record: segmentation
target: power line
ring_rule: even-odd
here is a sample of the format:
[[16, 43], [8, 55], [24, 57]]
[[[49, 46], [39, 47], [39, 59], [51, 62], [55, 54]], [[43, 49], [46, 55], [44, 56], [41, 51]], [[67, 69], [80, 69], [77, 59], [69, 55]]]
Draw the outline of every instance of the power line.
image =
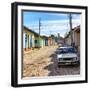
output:
[[[68, 23], [68, 20], [67, 22], [57, 23], [46, 23], [48, 24], [42, 23], [42, 26], [48, 26], [57, 25], [55, 26], [60, 25], [64, 25]], [[37, 24], [33, 23], [35, 24], [30, 24], [30, 26], [38, 26], [38, 24]], [[73, 20], [74, 25], [75, 24], [79, 22], [75, 22]]]

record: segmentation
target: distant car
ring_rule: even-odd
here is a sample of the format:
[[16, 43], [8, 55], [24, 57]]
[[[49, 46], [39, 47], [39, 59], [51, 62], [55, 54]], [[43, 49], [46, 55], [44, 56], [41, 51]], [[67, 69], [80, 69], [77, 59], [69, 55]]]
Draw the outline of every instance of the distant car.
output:
[[61, 47], [56, 50], [57, 60], [59, 66], [62, 65], [66, 65], [79, 64], [80, 62], [80, 61], [77, 54], [76, 49], [71, 46], [67, 47]]
[[58, 44], [58, 47], [60, 47], [64, 44], [60, 43], [62, 44]]

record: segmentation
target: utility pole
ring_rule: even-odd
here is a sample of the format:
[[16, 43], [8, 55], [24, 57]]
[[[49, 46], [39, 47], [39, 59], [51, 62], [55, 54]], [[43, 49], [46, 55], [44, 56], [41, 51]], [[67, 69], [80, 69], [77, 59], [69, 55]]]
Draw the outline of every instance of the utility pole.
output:
[[41, 18], [39, 18], [39, 38], [40, 36], [40, 32], [41, 22]]
[[40, 29], [41, 25], [41, 18], [39, 18], [39, 48], [40, 46], [40, 37], [41, 27]]
[[71, 41], [71, 46], [73, 43], [73, 37], [72, 33], [73, 35], [72, 28], [72, 14], [70, 12], [69, 17], [69, 21], [70, 29]]

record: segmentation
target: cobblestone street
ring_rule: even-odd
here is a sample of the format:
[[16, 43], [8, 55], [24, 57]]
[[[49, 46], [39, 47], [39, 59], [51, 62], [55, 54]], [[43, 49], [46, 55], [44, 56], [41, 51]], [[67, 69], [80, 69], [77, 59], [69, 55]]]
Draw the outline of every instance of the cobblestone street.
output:
[[58, 67], [56, 57], [55, 52], [57, 48], [57, 46], [48, 46], [43, 48], [37, 49], [33, 49], [35, 50], [25, 52], [23, 56], [23, 77], [33, 77], [37, 76], [35, 77], [40, 76], [49, 76], [64, 75], [71, 75], [80, 74], [80, 66], [68, 66]]

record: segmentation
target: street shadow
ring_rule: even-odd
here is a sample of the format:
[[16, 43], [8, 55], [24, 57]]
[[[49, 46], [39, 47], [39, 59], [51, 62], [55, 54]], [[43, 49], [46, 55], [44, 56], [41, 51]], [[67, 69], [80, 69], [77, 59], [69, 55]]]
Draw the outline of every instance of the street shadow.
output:
[[57, 67], [58, 69], [57, 64], [58, 64], [56, 60], [56, 54], [54, 53], [49, 56], [51, 59], [51, 64], [47, 65], [49, 66], [44, 67], [45, 70], [46, 68], [49, 72], [48, 76], [57, 76], [59, 74], [55, 72], [57, 71], [55, 71], [56, 69]]
[[[51, 63], [48, 66], [44, 67], [44, 69], [48, 70], [49, 72], [48, 76], [72, 75], [72, 74], [75, 74], [74, 72], [76, 72], [76, 74], [79, 74], [79, 72], [78, 73], [76, 72], [76, 69], [80, 69], [80, 66], [77, 66], [77, 65], [67, 65], [66, 67], [64, 64], [63, 66], [58, 66], [57, 58], [56, 60], [57, 57], [55, 53], [53, 53], [52, 55], [49, 56], [51, 58]], [[70, 71], [70, 69], [72, 70]], [[75, 70], [75, 71], [74, 70]]]

